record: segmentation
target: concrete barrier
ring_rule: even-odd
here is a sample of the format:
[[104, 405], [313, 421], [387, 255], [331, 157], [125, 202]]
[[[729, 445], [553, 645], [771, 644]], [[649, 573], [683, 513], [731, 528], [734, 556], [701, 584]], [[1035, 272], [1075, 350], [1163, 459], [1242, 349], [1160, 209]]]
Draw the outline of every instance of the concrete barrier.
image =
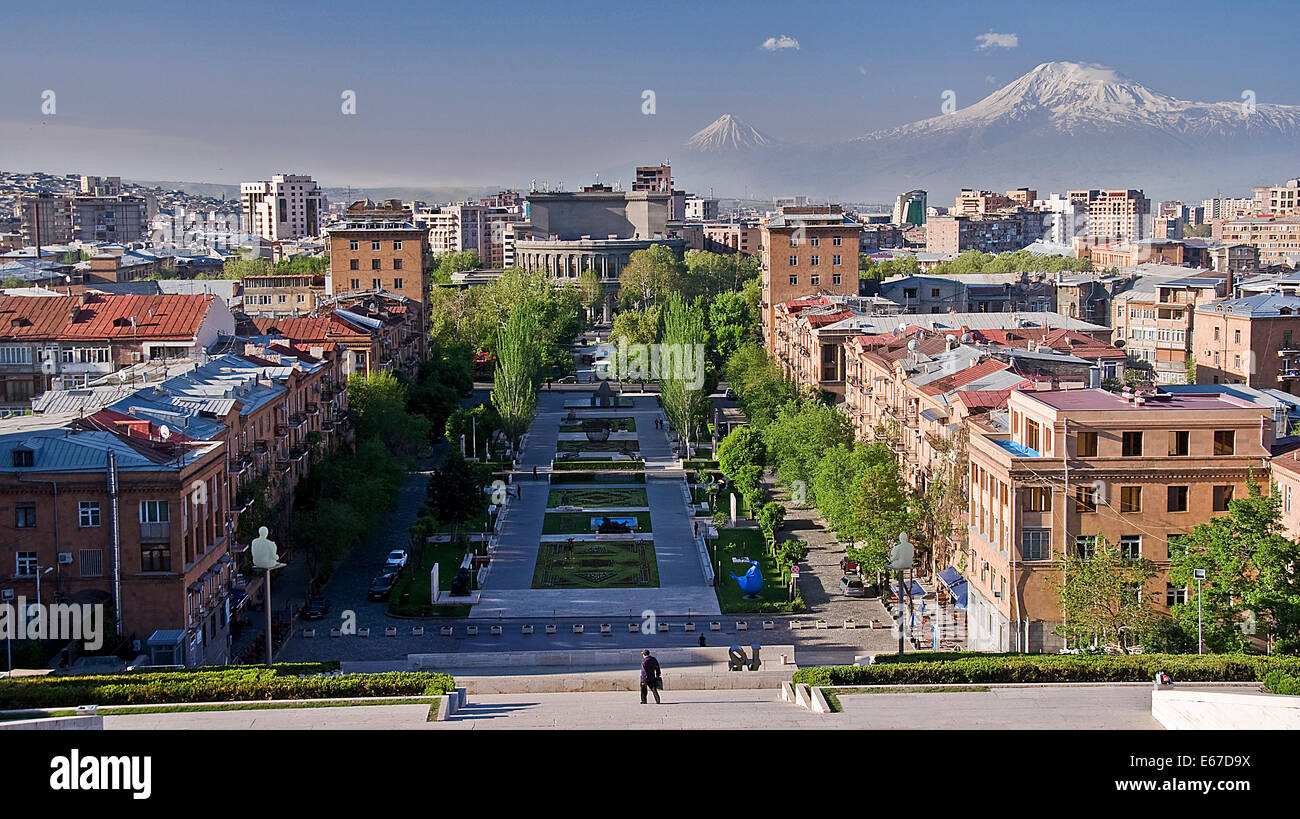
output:
[[99, 715], [38, 718], [22, 720], [0, 721], [0, 731], [7, 730], [103, 730], [103, 716]]
[[1174, 687], [1151, 691], [1151, 715], [1168, 730], [1256, 730], [1263, 729], [1300, 730], [1300, 696], [1294, 696], [1185, 689]]

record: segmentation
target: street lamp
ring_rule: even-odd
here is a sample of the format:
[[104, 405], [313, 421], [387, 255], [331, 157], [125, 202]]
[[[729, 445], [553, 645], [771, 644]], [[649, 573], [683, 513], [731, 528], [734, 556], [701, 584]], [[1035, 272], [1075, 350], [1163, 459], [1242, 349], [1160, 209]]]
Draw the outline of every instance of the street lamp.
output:
[[1198, 654], [1203, 654], [1202, 600], [1201, 591], [1201, 585], [1206, 576], [1206, 569], [1197, 568], [1192, 571], [1197, 584], [1198, 620]]
[[38, 564], [35, 578], [36, 582], [36, 604], [39, 611], [41, 604], [41, 577], [44, 575], [54, 571], [54, 567], [40, 567]]

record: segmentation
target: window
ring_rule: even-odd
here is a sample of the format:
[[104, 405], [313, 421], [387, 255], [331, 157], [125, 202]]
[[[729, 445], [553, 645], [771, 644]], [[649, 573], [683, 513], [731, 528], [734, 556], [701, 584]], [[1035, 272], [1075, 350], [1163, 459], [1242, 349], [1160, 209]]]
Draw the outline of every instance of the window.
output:
[[359, 290], [359, 278], [353, 278], [349, 281], [351, 281], [351, 289], [355, 291], [355, 290]]
[[1122, 455], [1126, 457], [1130, 457], [1141, 456], [1143, 451], [1143, 433], [1140, 431], [1123, 431]]
[[165, 572], [171, 570], [171, 562], [170, 547], [164, 544], [150, 544], [142, 546], [141, 555], [141, 571], [146, 572]]
[[837, 235], [832, 237], [833, 246], [838, 247], [842, 246], [842, 237]]
[[381, 260], [377, 258], [371, 259], [372, 263], [371, 270], [381, 270]]
[[819, 266], [819, 255], [813, 254], [810, 258], [810, 266]]
[[798, 275], [789, 275], [789, 285], [794, 286], [798, 284]]
[[98, 549], [82, 549], [80, 552], [80, 574], [84, 577], [95, 577], [102, 576], [103, 572], [102, 559], [102, 550]]
[[372, 289], [378, 290], [381, 289], [381, 279], [377, 278], [372, 279]]
[[842, 284], [842, 274], [837, 272], [832, 274], [832, 281], [834, 285], [838, 285]]
[[[793, 248], [798, 246], [798, 240], [796, 235], [792, 234], [789, 241], [789, 247]], [[795, 257], [791, 257], [792, 259]]]
[[79, 527], [97, 527], [101, 525], [101, 519], [100, 504], [97, 502], [79, 502]]
[[402, 244], [403, 244], [402, 240], [393, 240], [393, 248], [396, 252], [402, 250]]
[[34, 503], [27, 502], [15, 504], [15, 528], [36, 528], [36, 508]]
[[1022, 560], [1047, 560], [1051, 558], [1051, 550], [1050, 546], [1051, 536], [1051, 529], [1024, 529], [1022, 535]]
[[349, 250], [355, 251], [359, 249], [359, 245], [358, 240], [353, 239], [349, 241]]
[[30, 467], [34, 465], [34, 450], [23, 448], [17, 448], [13, 450], [13, 466], [17, 468], [24, 467]]
[[1091, 513], [1096, 512], [1096, 489], [1091, 486], [1076, 486], [1075, 505], [1075, 512], [1080, 513]]
[[931, 288], [930, 294], [932, 298], [939, 298], [941, 293], [940, 288]]
[[394, 291], [400, 291], [403, 287], [403, 279], [397, 277], [394, 281]]
[[1234, 344], [1241, 344], [1241, 333], [1240, 329], [1234, 329]]
[[1076, 457], [1096, 457], [1098, 449], [1098, 440], [1097, 433], [1092, 431], [1081, 431], [1076, 434]]
[[814, 286], [818, 286], [820, 283], [820, 275], [816, 274], [810, 275], [810, 285]]
[[798, 257], [793, 255], [789, 257], [789, 267], [796, 267], [798, 264]]
[[140, 523], [165, 523], [169, 522], [169, 509], [168, 502], [163, 500], [149, 500], [140, 502]]
[[287, 302], [287, 295], [282, 294], [278, 296], [278, 303], [282, 304]]
[[1224, 486], [1215, 486], [1213, 489], [1213, 507], [1212, 511], [1219, 512], [1228, 510], [1228, 506], [1233, 498], [1233, 491], [1234, 487], [1230, 485]]
[[1141, 535], [1123, 535], [1120, 539], [1120, 553], [1122, 558], [1129, 560], [1137, 560], [1141, 559]]
[[1189, 486], [1167, 486], [1167, 512], [1184, 512], [1188, 511]]
[[1167, 584], [1166, 593], [1166, 602], [1167, 606], [1171, 607], [1177, 604], [1185, 604], [1187, 601], [1187, 587], [1177, 588], [1171, 584]]
[[36, 552], [29, 551], [16, 553], [16, 575], [21, 576], [31, 576], [36, 574], [37, 568], [37, 559]]
[[1213, 330], [1213, 339], [1216, 341], [1220, 340], [1220, 328], [1216, 326]]
[[1051, 507], [1051, 491], [1050, 487], [1030, 487], [1025, 490], [1025, 510], [1037, 512], [1050, 511]]
[[349, 260], [349, 266], [350, 270], [359, 270], [359, 260], [355, 258]]
[[1121, 488], [1120, 495], [1120, 511], [1124, 513], [1141, 512], [1141, 496], [1142, 488], [1139, 486], [1126, 486]]
[[815, 247], [819, 247], [819, 237], [814, 236], [810, 238], [810, 246]]
[[403, 270], [403, 260], [399, 258], [395, 258], [393, 261], [394, 265], [393, 270]]
[[1190, 451], [1189, 443], [1190, 435], [1189, 431], [1170, 431], [1169, 436], [1169, 448], [1168, 452], [1169, 456], [1188, 456]]
[[20, 346], [0, 346], [0, 364], [10, 364], [27, 365], [32, 363], [32, 352], [30, 347]]
[[833, 266], [838, 266], [842, 264], [842, 257], [838, 254], [834, 254], [832, 258], [833, 258]]
[[379, 240], [372, 240], [371, 247], [372, 251], [379, 251], [381, 248], [381, 244]]
[[1026, 420], [1024, 428], [1024, 445], [1029, 449], [1036, 451], [1040, 451], [1040, 427], [1035, 421]]
[[1214, 432], [1214, 455], [1232, 455], [1235, 451], [1235, 430], [1218, 430]]
[[1097, 539], [1097, 535], [1080, 535], [1075, 537], [1075, 547], [1076, 555], [1081, 559], [1087, 560], [1092, 558], [1095, 553]]

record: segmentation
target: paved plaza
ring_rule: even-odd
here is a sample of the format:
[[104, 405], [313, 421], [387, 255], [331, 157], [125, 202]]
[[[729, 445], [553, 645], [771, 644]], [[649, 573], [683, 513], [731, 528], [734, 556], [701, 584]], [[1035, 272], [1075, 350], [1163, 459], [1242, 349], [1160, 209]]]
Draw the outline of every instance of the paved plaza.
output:
[[280, 710], [107, 716], [104, 721], [107, 730], [324, 729], [419, 730], [449, 731], [503, 729], [841, 729], [931, 730], [976, 729], [1105, 730], [1134, 729], [1159, 730], [1161, 726], [1150, 715], [1150, 685], [1062, 686], [993, 689], [985, 692], [873, 694], [842, 696], [843, 713], [817, 714], [781, 700], [778, 691], [770, 689], [719, 691], [663, 691], [664, 704], [640, 705], [638, 692], [474, 695], [468, 705], [445, 722], [428, 722], [428, 705], [364, 706]]

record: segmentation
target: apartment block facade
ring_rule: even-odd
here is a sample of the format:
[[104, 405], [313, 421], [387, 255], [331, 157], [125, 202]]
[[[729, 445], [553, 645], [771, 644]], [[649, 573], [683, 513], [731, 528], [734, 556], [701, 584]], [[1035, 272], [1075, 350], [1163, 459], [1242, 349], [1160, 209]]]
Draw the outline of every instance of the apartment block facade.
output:
[[247, 182], [240, 184], [241, 200], [244, 223], [250, 232], [271, 242], [319, 235], [325, 200], [319, 187], [310, 175], [276, 174], [269, 181]]
[[775, 323], [775, 305], [795, 299], [822, 294], [857, 295], [859, 286], [858, 267], [860, 225], [837, 206], [784, 207], [762, 225], [761, 236], [764, 334], [770, 346]]

